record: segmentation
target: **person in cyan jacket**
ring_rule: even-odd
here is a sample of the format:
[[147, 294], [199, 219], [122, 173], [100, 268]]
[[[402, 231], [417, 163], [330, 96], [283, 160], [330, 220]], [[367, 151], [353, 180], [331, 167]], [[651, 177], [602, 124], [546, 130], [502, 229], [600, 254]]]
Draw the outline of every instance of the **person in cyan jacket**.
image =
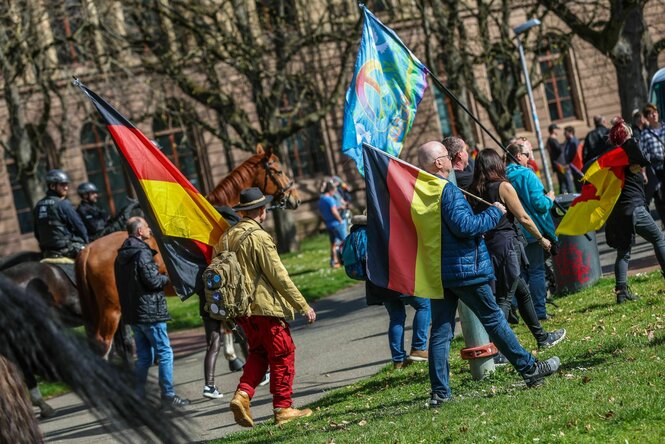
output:
[[[494, 277], [492, 265], [482, 234], [495, 227], [507, 209], [498, 202], [476, 215], [457, 186], [449, 183], [444, 186], [441, 199], [442, 233], [442, 256], [441, 261], [444, 295], [432, 295], [431, 302], [432, 321], [429, 351], [429, 374], [432, 392], [429, 407], [436, 408], [453, 398], [449, 383], [449, 351], [454, 332], [457, 305], [459, 299], [473, 311], [485, 328], [491, 340], [523, 378], [529, 387], [541, 385], [544, 378], [557, 371], [560, 363], [557, 356], [544, 361], [538, 361], [520, 345], [496, 302], [489, 283]], [[428, 159], [435, 161], [442, 157], [448, 157], [447, 150], [429, 141], [419, 148], [418, 157], [422, 167], [428, 169]]]

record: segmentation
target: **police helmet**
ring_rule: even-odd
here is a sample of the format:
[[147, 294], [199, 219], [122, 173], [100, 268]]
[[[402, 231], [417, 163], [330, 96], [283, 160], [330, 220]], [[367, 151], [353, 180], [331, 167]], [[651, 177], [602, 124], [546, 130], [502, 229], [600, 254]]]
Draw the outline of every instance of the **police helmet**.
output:
[[63, 171], [59, 169], [53, 169], [47, 172], [46, 181], [47, 185], [56, 184], [65, 184], [70, 182], [68, 175]]
[[77, 192], [79, 196], [83, 197], [83, 195], [90, 193], [99, 193], [98, 189], [97, 188], [93, 183], [89, 182], [84, 182], [79, 185], [77, 189]]

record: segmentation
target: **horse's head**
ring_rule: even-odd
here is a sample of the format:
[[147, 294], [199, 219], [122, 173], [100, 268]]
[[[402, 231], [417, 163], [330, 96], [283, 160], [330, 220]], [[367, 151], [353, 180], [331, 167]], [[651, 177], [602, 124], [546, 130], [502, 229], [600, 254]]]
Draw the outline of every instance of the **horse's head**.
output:
[[274, 196], [274, 206], [290, 209], [296, 209], [301, 203], [299, 195], [294, 182], [286, 173], [277, 156], [270, 150], [263, 150], [260, 144], [257, 148], [257, 155], [261, 156], [260, 165], [255, 180], [254, 185], [261, 189], [264, 195], [270, 195]]

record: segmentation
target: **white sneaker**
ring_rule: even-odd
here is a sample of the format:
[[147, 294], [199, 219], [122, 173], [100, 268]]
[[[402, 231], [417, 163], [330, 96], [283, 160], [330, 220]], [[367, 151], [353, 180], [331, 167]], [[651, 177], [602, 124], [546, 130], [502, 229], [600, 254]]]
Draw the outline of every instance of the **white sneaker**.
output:
[[215, 399], [219, 399], [223, 397], [223, 393], [219, 392], [216, 386], [209, 386], [205, 385], [203, 391], [203, 396], [208, 398]]

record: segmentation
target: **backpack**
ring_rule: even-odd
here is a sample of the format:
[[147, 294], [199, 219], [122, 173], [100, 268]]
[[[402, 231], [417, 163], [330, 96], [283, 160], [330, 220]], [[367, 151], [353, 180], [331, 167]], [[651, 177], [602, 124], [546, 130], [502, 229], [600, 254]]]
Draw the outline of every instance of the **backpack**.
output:
[[213, 259], [202, 275], [206, 302], [205, 309], [213, 320], [226, 320], [249, 315], [250, 306], [253, 301], [253, 293], [258, 282], [259, 275], [257, 274], [253, 287], [249, 288], [245, 280], [245, 275], [237, 259], [236, 253], [242, 243], [250, 234], [259, 229], [255, 228], [245, 231], [237, 241], [233, 250], [229, 249], [227, 236], [228, 232], [224, 235], [224, 250]]
[[357, 280], [367, 280], [366, 266], [367, 256], [367, 243], [366, 226], [363, 225], [352, 228], [351, 232], [345, 239], [342, 246], [341, 261], [348, 277]]

